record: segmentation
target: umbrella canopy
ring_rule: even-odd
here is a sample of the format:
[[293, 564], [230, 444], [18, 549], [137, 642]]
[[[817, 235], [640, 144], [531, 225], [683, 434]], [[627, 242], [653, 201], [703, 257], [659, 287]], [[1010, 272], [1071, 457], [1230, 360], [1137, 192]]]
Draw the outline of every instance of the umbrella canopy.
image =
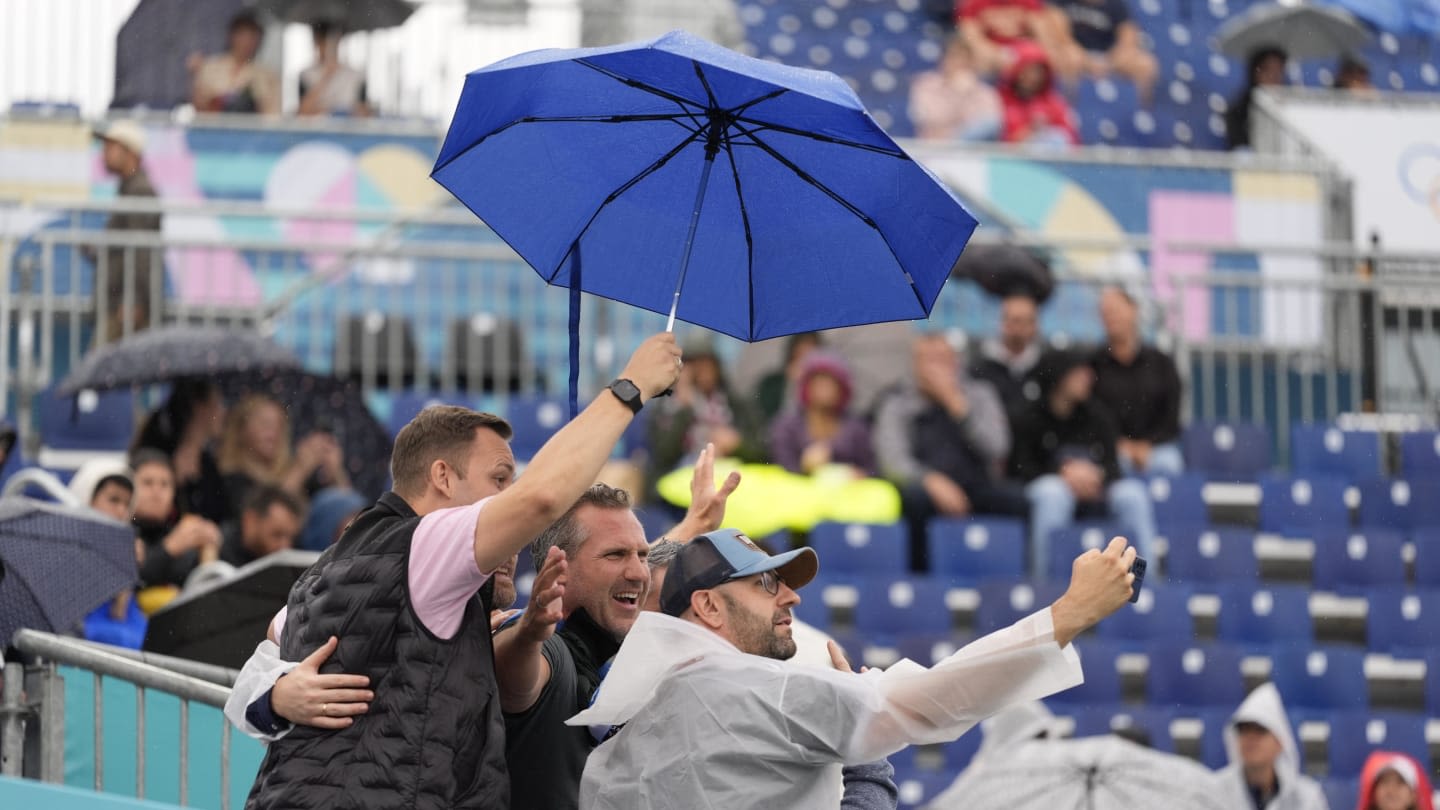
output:
[[[977, 223], [941, 182], [909, 157], [876, 125], [848, 84], [833, 74], [756, 60], [678, 31], [654, 40], [604, 48], [538, 51], [511, 58], [470, 74], [432, 175], [518, 252], [547, 282], [630, 304], [749, 341], [850, 325], [925, 318]], [[579, 315], [572, 307], [572, 342]]]
[[259, 642], [264, 639], [271, 619], [286, 604], [291, 587], [303, 572], [320, 557], [317, 552], [285, 551], [264, 557], [237, 570], [232, 577], [190, 589], [151, 616], [142, 649], [234, 669], [241, 668]]
[[301, 363], [290, 351], [252, 332], [212, 327], [175, 326], [147, 330], [93, 351], [62, 382], [57, 391], [62, 395], [69, 395], [85, 389], [103, 390], [170, 381], [182, 377], [214, 378], [232, 374], [255, 373], [264, 370], [300, 370]]
[[5, 572], [0, 579], [0, 648], [6, 645], [17, 630], [27, 628], [50, 632], [68, 632], [77, 627], [88, 613], [137, 580], [133, 529], [89, 509], [63, 506], [20, 496], [0, 497], [0, 566]]
[[1147, 807], [1164, 807], [1171, 810], [1226, 810], [1225, 803], [1214, 795], [1214, 774], [1193, 760], [1145, 748], [1113, 735], [1072, 740], [1034, 741], [1007, 749], [1003, 755], [977, 761], [948, 789], [927, 806], [928, 810], [1049, 810], [1075, 808], [1082, 810], [1129, 810]]
[[972, 245], [962, 256], [954, 270], [958, 277], [968, 278], [990, 294], [1001, 297], [1018, 294], [1029, 295], [1042, 305], [1054, 291], [1054, 279], [1049, 264], [1035, 251], [1014, 244]]
[[246, 6], [246, 0], [141, 0], [121, 27], [116, 40], [115, 90], [110, 107], [120, 109], [143, 107], [166, 110], [191, 102], [192, 80], [185, 61], [193, 53], [218, 53], [226, 50], [227, 36], [225, 22]]
[[1221, 52], [1242, 60], [1263, 47], [1279, 47], [1292, 59], [1332, 58], [1360, 49], [1370, 38], [1370, 34], [1354, 16], [1343, 9], [1331, 6], [1274, 4], [1253, 7], [1228, 21], [1217, 34]]
[[394, 27], [403, 24], [415, 10], [415, 5], [405, 0], [261, 0], [255, 6], [272, 14], [284, 22], [311, 24], [322, 22], [333, 24], [348, 32], [359, 32]]
[[355, 488], [369, 499], [377, 498], [388, 487], [390, 458], [392, 447], [388, 432], [368, 408], [358, 384], [338, 378], [285, 369], [278, 370], [266, 368], [256, 373], [230, 376], [221, 383], [221, 390], [232, 404], [248, 394], [260, 394], [274, 399], [284, 407], [290, 422], [294, 439], [298, 440], [313, 432], [327, 432], [335, 436], [344, 453], [346, 467]]

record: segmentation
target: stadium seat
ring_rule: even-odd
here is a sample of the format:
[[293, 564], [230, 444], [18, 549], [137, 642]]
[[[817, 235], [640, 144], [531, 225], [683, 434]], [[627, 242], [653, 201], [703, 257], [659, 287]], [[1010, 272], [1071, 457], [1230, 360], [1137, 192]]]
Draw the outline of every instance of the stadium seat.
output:
[[1170, 726], [1175, 717], [1175, 710], [1165, 706], [1155, 706], [1101, 705], [1081, 709], [1075, 712], [1074, 738], [1106, 735], [1122, 729], [1138, 729], [1149, 738], [1151, 748], [1159, 751], [1174, 752], [1175, 748]]
[[[832, 611], [823, 598], [825, 587], [834, 582], [833, 578], [821, 574], [803, 588], [800, 603], [791, 608], [794, 617], [822, 631], [830, 632], [833, 624]], [[858, 657], [859, 649], [851, 650], [847, 647], [847, 652]]]
[[1231, 582], [1254, 583], [1258, 576], [1258, 565], [1255, 553], [1253, 532], [1243, 529], [1196, 527], [1178, 527], [1164, 532], [1168, 542], [1165, 569], [1166, 579], [1178, 583], [1201, 583], [1210, 584]]
[[1120, 645], [1100, 639], [1085, 638], [1075, 643], [1084, 669], [1084, 683], [1051, 696], [1048, 700], [1062, 705], [1083, 706], [1118, 703], [1122, 699], [1121, 680], [1117, 667], [1117, 659], [1122, 652]]
[[524, 388], [527, 366], [524, 336], [519, 324], [512, 320], [487, 313], [478, 313], [451, 321], [446, 357], [453, 359], [456, 384], [463, 390], [516, 393]]
[[1430, 767], [1430, 755], [1425, 729], [1427, 717], [1420, 713], [1390, 712], [1332, 712], [1329, 717], [1329, 733], [1327, 751], [1331, 776], [1352, 777], [1359, 774], [1367, 756], [1374, 750], [1402, 751], [1417, 759], [1428, 771]]
[[898, 639], [895, 646], [901, 658], [907, 658], [927, 667], [932, 666], [960, 649], [969, 639], [952, 631], [941, 633], [908, 633]]
[[1097, 628], [1097, 635], [1127, 648], [1140, 649], [1152, 642], [1186, 643], [1194, 637], [1194, 624], [1187, 604], [1192, 591], [1184, 586], [1146, 583], [1136, 602], [1126, 606], [1100, 623]]
[[647, 538], [653, 541], [663, 536], [666, 531], [675, 526], [678, 520], [662, 507], [656, 506], [639, 507], [634, 510], [637, 518], [640, 522]]
[[1225, 644], [1207, 643], [1191, 645], [1158, 644], [1153, 646], [1148, 655], [1147, 689], [1148, 703], [1158, 706], [1221, 707], [1235, 708], [1245, 696], [1245, 686], [1240, 667], [1241, 655], [1237, 648]]
[[1026, 550], [1026, 536], [1023, 521], [1003, 518], [980, 518], [970, 519], [938, 518], [929, 523], [927, 534], [931, 572], [936, 575], [977, 582], [984, 579], [996, 577], [1016, 578], [1023, 575]]
[[893, 577], [867, 576], [856, 580], [858, 599], [855, 608], [855, 627], [862, 636], [882, 635], [895, 638], [908, 633], [945, 633], [953, 628], [952, 618], [946, 602], [947, 586], [942, 582], [928, 578], [901, 574]]
[[1440, 525], [1440, 479], [1423, 479], [1403, 480], [1373, 479], [1360, 483], [1359, 525], [1363, 528], [1381, 528], [1402, 531], [1409, 531], [1431, 525]]
[[1333, 810], [1342, 810], [1355, 806], [1359, 790], [1359, 777], [1339, 777], [1332, 775], [1323, 779], [1320, 783], [1329, 807]]
[[372, 358], [368, 370], [373, 374], [377, 387], [411, 387], [415, 382], [418, 350], [413, 327], [403, 316], [372, 312], [360, 316], [348, 317], [337, 332], [333, 370], [335, 376], [363, 382], [367, 369], [366, 358]]
[[1188, 474], [1172, 478], [1158, 477], [1150, 479], [1147, 484], [1154, 506], [1154, 511], [1157, 525], [1163, 534], [1171, 525], [1204, 525], [1209, 523], [1209, 508], [1203, 497], [1204, 477], [1196, 474]]
[[568, 422], [568, 407], [565, 401], [559, 398], [542, 396], [522, 396], [509, 398], [504, 414], [515, 432], [510, 443], [516, 460], [527, 461], [562, 427]]
[[826, 569], [834, 574], [877, 575], [896, 575], [904, 573], [908, 567], [908, 539], [905, 524], [845, 524], [830, 522], [822, 522], [813, 527], [810, 533], [809, 544], [824, 562]]
[[1287, 707], [1299, 709], [1361, 710], [1367, 708], [1369, 692], [1364, 670], [1364, 654], [1361, 650], [1331, 646], [1304, 648], [1306, 647], [1278, 647], [1272, 654], [1272, 679], [1284, 697]]
[[1379, 449], [1379, 434], [1374, 432], [1344, 431], [1331, 426], [1297, 425], [1291, 428], [1291, 442], [1292, 470], [1296, 476], [1331, 476], [1348, 480], [1365, 480], [1380, 474]]
[[1402, 434], [1399, 438], [1400, 461], [1401, 476], [1408, 479], [1432, 480], [1440, 475], [1440, 432], [1432, 431], [1416, 431]]
[[1316, 529], [1350, 526], [1349, 508], [1345, 501], [1346, 483], [1336, 478], [1290, 478], [1279, 476], [1268, 476], [1261, 481], [1262, 497], [1259, 512], [1259, 524], [1262, 531], [1307, 535]]
[[1432, 650], [1426, 657], [1425, 695], [1426, 709], [1430, 716], [1440, 716], [1440, 651]]
[[1421, 528], [1411, 535], [1415, 552], [1414, 569], [1415, 584], [1419, 587], [1440, 587], [1440, 526]]
[[450, 393], [402, 391], [391, 397], [391, 409], [387, 425], [391, 438], [395, 437], [399, 431], [424, 409], [432, 405], [456, 405], [471, 408], [477, 406], [472, 398], [460, 393]]
[[133, 397], [129, 389], [100, 392], [85, 390], [74, 396], [59, 396], [53, 389], [41, 395], [35, 404], [42, 445], [48, 451], [125, 451], [137, 428]]
[[1223, 768], [1228, 762], [1228, 753], [1225, 747], [1224, 738], [1225, 730], [1236, 707], [1219, 707], [1185, 712], [1191, 719], [1201, 723], [1200, 750], [1200, 762], [1213, 770]]
[[990, 581], [982, 584], [980, 588], [981, 600], [975, 616], [975, 628], [979, 636], [1007, 626], [1053, 603], [1064, 592], [1065, 584], [1051, 582], [1037, 583], [1026, 581]]
[[1427, 589], [1410, 592], [1402, 588], [1373, 588], [1367, 592], [1366, 640], [1369, 650], [1409, 657], [1440, 646], [1440, 591]]
[[1258, 425], [1236, 424], [1193, 423], [1185, 429], [1182, 438], [1184, 455], [1189, 468], [1214, 480], [1252, 480], [1269, 469], [1271, 465], [1271, 439], [1266, 428]]
[[1052, 531], [1050, 535], [1050, 543], [1048, 571], [1051, 579], [1058, 582], [1067, 582], [1071, 576], [1073, 564], [1076, 557], [1090, 549], [1103, 549], [1110, 539], [1116, 535], [1125, 533], [1117, 525], [1108, 523], [1079, 522], [1071, 526]]
[[983, 740], [983, 736], [978, 729], [973, 729], [959, 738], [944, 745], [943, 749], [945, 757], [945, 771], [951, 774], [957, 774], [965, 769], [971, 763]]
[[1309, 588], [1297, 585], [1282, 585], [1259, 587], [1233, 585], [1222, 588], [1217, 625], [1217, 636], [1220, 640], [1241, 645], [1248, 649], [1267, 648], [1271, 645], [1283, 642], [1310, 644], [1314, 637], [1313, 624], [1309, 610]]
[[1405, 562], [1403, 556], [1404, 539], [1399, 533], [1381, 529], [1351, 532], [1326, 528], [1314, 532], [1313, 584], [1318, 589], [1343, 589], [1368, 586], [1403, 585], [1406, 581]]

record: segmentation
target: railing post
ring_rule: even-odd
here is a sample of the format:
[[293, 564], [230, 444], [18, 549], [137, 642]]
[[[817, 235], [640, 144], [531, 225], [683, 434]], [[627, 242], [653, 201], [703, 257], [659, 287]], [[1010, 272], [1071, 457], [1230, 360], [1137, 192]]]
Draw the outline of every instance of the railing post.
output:
[[32, 708], [31, 722], [27, 725], [25, 739], [25, 768], [27, 777], [58, 784], [64, 782], [65, 720], [64, 682], [53, 662], [41, 661], [26, 670], [24, 688], [27, 702]]
[[24, 666], [17, 661], [4, 664], [3, 683], [0, 687], [0, 774], [9, 777], [22, 777], [24, 772], [25, 715], [29, 712], [24, 703]]

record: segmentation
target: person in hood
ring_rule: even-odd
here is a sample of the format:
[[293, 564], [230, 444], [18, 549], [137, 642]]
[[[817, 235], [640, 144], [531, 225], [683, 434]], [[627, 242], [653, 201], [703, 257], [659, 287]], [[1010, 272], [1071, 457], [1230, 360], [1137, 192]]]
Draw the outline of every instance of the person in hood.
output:
[[1299, 750], [1279, 693], [1273, 683], [1265, 683], [1253, 690], [1232, 716], [1224, 731], [1224, 743], [1230, 763], [1217, 773], [1219, 793], [1229, 807], [1259, 810], [1328, 810], [1328, 804], [1320, 784], [1301, 772]]
[[1043, 48], [1032, 42], [1022, 41], [1013, 45], [1013, 60], [1004, 72], [1000, 89], [1003, 111], [1002, 141], [1009, 143], [1024, 143], [1050, 145], [1076, 145], [1079, 141], [1073, 113], [1067, 101], [1054, 87], [1051, 64]]
[[1362, 770], [1357, 810], [1433, 810], [1433, 798], [1430, 780], [1424, 768], [1414, 759], [1402, 753], [1385, 751], [1374, 751], [1367, 759]]
[[829, 465], [846, 465], [858, 477], [872, 476], [877, 471], [869, 426], [850, 410], [852, 379], [850, 371], [839, 355], [813, 351], [801, 365], [797, 387], [801, 408], [784, 413], [770, 427], [770, 446], [774, 461], [795, 474], [812, 474]]
[[973, 643], [928, 669], [908, 661], [863, 674], [788, 665], [796, 650], [791, 609], [801, 601], [796, 591], [815, 577], [820, 563], [812, 548], [771, 556], [737, 530], [724, 529], [696, 537], [675, 555], [661, 588], [661, 613], [642, 613], [629, 632], [592, 707], [566, 721], [573, 726], [620, 726], [588, 757], [581, 783], [580, 810], [650, 810], [681, 807], [752, 808], [824, 808], [833, 788], [832, 764], [870, 763], [910, 745], [954, 740], [984, 718], [1018, 702], [1040, 699], [1084, 680], [1072, 639], [1127, 603], [1134, 582], [1129, 570], [1136, 553], [1117, 536], [1103, 552], [1092, 550], [1076, 560], [1069, 588], [1053, 605]]

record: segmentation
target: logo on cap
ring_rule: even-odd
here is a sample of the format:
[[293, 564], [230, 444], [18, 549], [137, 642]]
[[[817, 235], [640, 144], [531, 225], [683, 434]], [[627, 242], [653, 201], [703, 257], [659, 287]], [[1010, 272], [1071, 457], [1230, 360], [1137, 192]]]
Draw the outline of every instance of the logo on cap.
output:
[[744, 545], [744, 546], [753, 551], [764, 554], [765, 552], [743, 533], [736, 532], [733, 537]]

